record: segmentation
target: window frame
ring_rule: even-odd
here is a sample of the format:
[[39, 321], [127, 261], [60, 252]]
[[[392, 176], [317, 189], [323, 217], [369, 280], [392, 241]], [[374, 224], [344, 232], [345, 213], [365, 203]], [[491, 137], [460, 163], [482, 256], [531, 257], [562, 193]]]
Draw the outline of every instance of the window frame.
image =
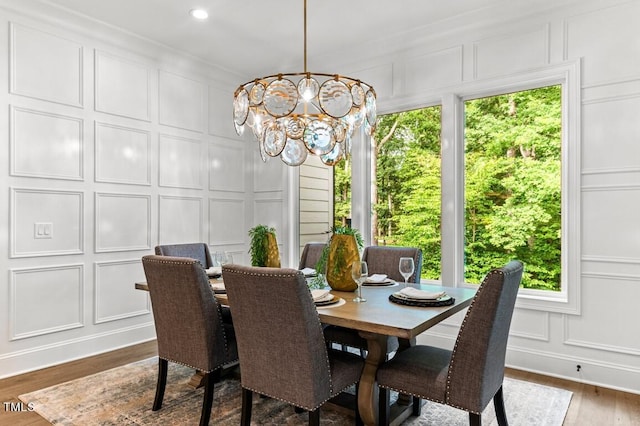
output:
[[[569, 314], [580, 314], [581, 240], [580, 208], [581, 204], [580, 141], [580, 118], [581, 102], [580, 61], [574, 60], [497, 78], [493, 78], [467, 82], [439, 93], [421, 93], [422, 101], [416, 98], [421, 94], [395, 100], [384, 109], [384, 114], [441, 104], [441, 145], [442, 171], [441, 186], [442, 208], [441, 214], [442, 268], [441, 285], [471, 287], [475, 284], [464, 283], [464, 104], [466, 100], [532, 89], [552, 85], [560, 85], [562, 93], [562, 180], [561, 291], [557, 292], [546, 290], [520, 289], [515, 307]], [[360, 160], [352, 162], [352, 207], [353, 225], [361, 229], [371, 230], [370, 210], [370, 186], [372, 182], [371, 169], [368, 163], [371, 157], [365, 146], [369, 147], [367, 136], [361, 135], [352, 158]], [[371, 238], [370, 233], [363, 233], [365, 244], [370, 244]]]

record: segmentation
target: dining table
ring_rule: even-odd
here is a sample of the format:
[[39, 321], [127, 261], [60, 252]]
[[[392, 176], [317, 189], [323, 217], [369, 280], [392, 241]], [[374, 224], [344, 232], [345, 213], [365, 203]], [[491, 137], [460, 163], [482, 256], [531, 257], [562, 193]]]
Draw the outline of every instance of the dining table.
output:
[[[376, 383], [376, 373], [379, 365], [387, 359], [387, 336], [396, 336], [400, 342], [400, 350], [412, 345], [418, 335], [455, 314], [462, 311], [469, 306], [476, 292], [475, 288], [457, 287], [426, 284], [410, 284], [412, 287], [429, 292], [444, 292], [455, 300], [452, 304], [445, 306], [411, 306], [390, 302], [390, 295], [400, 290], [405, 283], [395, 283], [387, 286], [362, 286], [362, 294], [367, 302], [354, 303], [355, 292], [347, 292], [328, 289], [335, 297], [341, 299], [339, 303], [317, 307], [320, 320], [324, 324], [345, 327], [356, 331], [367, 340], [367, 350], [364, 367], [359, 383], [357, 404], [364, 425], [376, 425], [378, 412], [378, 389]], [[406, 398], [399, 398], [391, 408], [392, 424], [399, 424], [411, 414], [411, 406]], [[215, 296], [219, 303], [228, 305], [227, 293], [217, 290]], [[134, 288], [149, 291], [146, 282], [137, 282]], [[220, 279], [211, 279], [212, 287], [220, 287], [224, 282]]]

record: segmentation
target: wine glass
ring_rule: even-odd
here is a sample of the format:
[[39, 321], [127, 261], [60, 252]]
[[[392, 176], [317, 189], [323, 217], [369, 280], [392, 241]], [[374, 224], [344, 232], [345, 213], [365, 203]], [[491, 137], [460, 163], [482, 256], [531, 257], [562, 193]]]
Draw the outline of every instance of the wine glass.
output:
[[366, 302], [366, 299], [362, 297], [361, 288], [363, 283], [368, 276], [368, 272], [367, 263], [363, 261], [356, 261], [352, 263], [351, 273], [352, 277], [358, 285], [358, 291], [357, 296], [352, 301], [358, 303], [362, 302]]
[[404, 277], [404, 285], [406, 288], [408, 279], [414, 272], [414, 259], [410, 257], [401, 257], [399, 261], [399, 270], [400, 274]]

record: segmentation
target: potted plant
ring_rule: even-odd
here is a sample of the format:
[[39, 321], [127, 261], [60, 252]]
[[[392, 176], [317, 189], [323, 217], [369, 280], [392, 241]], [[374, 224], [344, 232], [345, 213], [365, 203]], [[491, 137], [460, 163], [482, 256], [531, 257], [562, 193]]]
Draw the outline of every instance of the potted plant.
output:
[[252, 266], [272, 267], [280, 267], [280, 261], [275, 230], [274, 228], [259, 224], [249, 230], [250, 242], [250, 248], [249, 252], [251, 256], [251, 262]]
[[356, 229], [346, 226], [337, 226], [333, 228], [332, 235], [327, 245], [323, 250], [322, 254], [315, 268], [318, 273], [324, 273], [328, 284], [332, 289], [340, 291], [352, 291], [356, 289], [357, 285], [351, 276], [351, 266], [353, 262], [360, 260], [359, 252], [363, 247], [363, 240], [360, 232]]

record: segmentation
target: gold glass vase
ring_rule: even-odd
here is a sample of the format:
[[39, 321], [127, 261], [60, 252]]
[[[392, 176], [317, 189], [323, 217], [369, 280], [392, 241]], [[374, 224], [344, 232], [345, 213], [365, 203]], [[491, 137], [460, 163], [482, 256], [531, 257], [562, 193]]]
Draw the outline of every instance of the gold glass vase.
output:
[[351, 272], [351, 266], [355, 261], [359, 261], [359, 254], [356, 240], [353, 235], [334, 234], [331, 239], [327, 261], [326, 279], [331, 288], [338, 291], [353, 291], [357, 289], [357, 283], [352, 279]]

